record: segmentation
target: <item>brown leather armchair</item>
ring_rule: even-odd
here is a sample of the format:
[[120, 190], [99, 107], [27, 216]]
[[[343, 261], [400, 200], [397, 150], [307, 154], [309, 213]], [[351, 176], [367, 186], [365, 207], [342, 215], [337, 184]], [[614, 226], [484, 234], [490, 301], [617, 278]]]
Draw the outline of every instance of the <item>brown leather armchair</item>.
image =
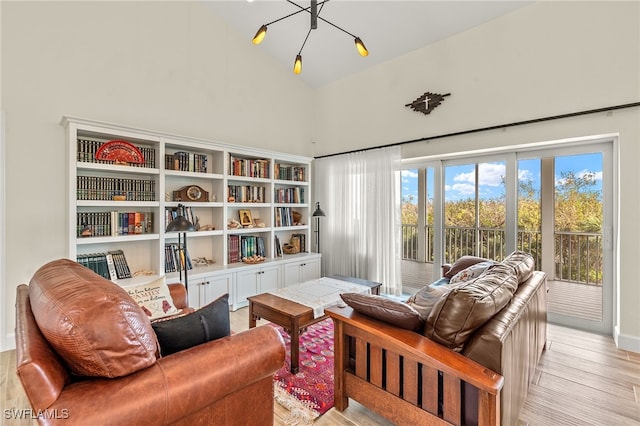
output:
[[[170, 424], [273, 424], [273, 373], [281, 367], [285, 358], [284, 344], [279, 334], [271, 327], [259, 327], [205, 343], [159, 359], [156, 340], [147, 317], [130, 305], [124, 298], [114, 305], [113, 300], [123, 290], [70, 260], [58, 260], [44, 266], [34, 275], [29, 286], [22, 284], [17, 287], [16, 314], [17, 372], [35, 413], [40, 413], [39, 424], [161, 425]], [[129, 374], [116, 373], [116, 378], [79, 376], [72, 356], [89, 357], [88, 353], [95, 351], [99, 356], [92, 358], [100, 366], [117, 372], [109, 363], [129, 367], [141, 360], [135, 353], [150, 342], [152, 350], [148, 351], [144, 362], [149, 364]], [[124, 335], [125, 348], [116, 350], [99, 348], [99, 341], [105, 333], [112, 340]], [[185, 292], [174, 286], [172, 293], [178, 308], [186, 308]], [[82, 328], [93, 316], [104, 325], [92, 334]], [[57, 341], [51, 337], [51, 328], [64, 328]], [[77, 301], [60, 302], [61, 298], [69, 299], [70, 293]], [[121, 319], [113, 313], [113, 308], [124, 313]], [[76, 304], [61, 311], [57, 305]], [[81, 334], [82, 340], [71, 343], [71, 339]], [[135, 329], [136, 338], [129, 338], [131, 329]], [[96, 306], [91, 312], [89, 300]], [[77, 318], [82, 318], [85, 323], [79, 324]]]

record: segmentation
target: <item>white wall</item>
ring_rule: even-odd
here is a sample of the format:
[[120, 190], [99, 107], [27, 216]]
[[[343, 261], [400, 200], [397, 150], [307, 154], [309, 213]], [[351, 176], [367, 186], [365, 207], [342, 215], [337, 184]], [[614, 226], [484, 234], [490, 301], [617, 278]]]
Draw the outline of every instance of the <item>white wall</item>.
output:
[[[541, 2], [525, 7], [505, 16], [318, 90], [316, 97], [318, 119], [314, 124], [314, 155], [334, 153], [477, 128], [640, 101], [640, 2], [583, 2]], [[636, 217], [640, 207], [640, 174], [638, 166], [640, 155], [640, 108], [604, 113], [426, 142], [418, 142], [403, 146], [403, 158], [459, 152], [485, 148], [610, 133], [620, 133], [620, 254], [618, 339], [628, 348], [640, 352], [640, 288], [637, 277], [637, 262], [640, 257], [640, 228]], [[426, 91], [452, 94], [427, 117], [404, 106]]]
[[48, 261], [65, 256], [65, 187], [65, 136], [60, 121], [64, 114], [126, 125], [297, 154], [310, 154], [311, 124], [310, 102], [313, 92], [293, 75], [252, 45], [250, 39], [231, 31], [201, 2], [3, 2], [2, 7], [2, 108], [6, 113], [7, 235], [6, 274], [0, 285], [5, 287], [0, 296], [6, 330], [0, 330], [8, 346], [13, 344], [15, 288], [19, 283], [27, 283], [37, 268]]

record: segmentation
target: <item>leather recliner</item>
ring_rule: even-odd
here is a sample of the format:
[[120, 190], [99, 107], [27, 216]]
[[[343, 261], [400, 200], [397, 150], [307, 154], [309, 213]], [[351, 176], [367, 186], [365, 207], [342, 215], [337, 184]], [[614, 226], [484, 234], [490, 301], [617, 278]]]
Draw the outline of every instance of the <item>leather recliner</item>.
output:
[[[152, 343], [156, 336], [139, 330], [152, 330], [147, 316], [121, 301], [118, 308], [126, 314], [126, 323], [113, 318], [111, 310], [101, 308], [95, 320], [102, 324], [96, 333], [110, 336], [125, 335], [124, 342], [135, 347], [116, 351], [102, 350], [90, 338], [75, 344], [64, 343], [62, 351], [57, 351], [44, 334], [50, 337], [51, 328], [63, 328], [62, 339], [77, 337], [80, 332], [72, 324], [73, 316], [79, 314], [85, 322], [92, 320], [83, 308], [92, 300], [98, 305], [114, 298], [103, 291], [106, 280], [74, 262], [67, 260], [58, 260], [45, 265], [34, 275], [29, 286], [23, 284], [18, 286], [16, 304], [16, 343], [17, 373], [40, 424], [160, 425], [171, 424], [185, 425], [212, 424], [273, 424], [273, 373], [281, 367], [285, 359], [285, 345], [279, 333], [272, 327], [258, 327], [199, 345], [165, 357], [159, 358], [159, 351], [149, 354], [144, 362], [148, 364], [134, 372], [116, 377], [90, 377], [78, 375], [73, 365], [73, 356], [88, 356], [86, 352], [97, 351], [96, 363], [108, 367], [110, 362], [130, 365], [136, 357], [127, 353], [145, 346], [138, 341], [146, 339]], [[63, 292], [71, 286], [82, 300], [80, 305], [57, 316], [47, 310], [56, 308], [46, 293]], [[182, 285], [170, 285], [171, 295], [179, 309], [186, 308], [186, 294]], [[44, 320], [40, 312], [32, 312], [32, 306], [45, 311]], [[138, 333], [134, 339], [128, 338], [132, 328]], [[41, 291], [53, 281], [52, 290]], [[90, 350], [83, 349], [85, 343]]]

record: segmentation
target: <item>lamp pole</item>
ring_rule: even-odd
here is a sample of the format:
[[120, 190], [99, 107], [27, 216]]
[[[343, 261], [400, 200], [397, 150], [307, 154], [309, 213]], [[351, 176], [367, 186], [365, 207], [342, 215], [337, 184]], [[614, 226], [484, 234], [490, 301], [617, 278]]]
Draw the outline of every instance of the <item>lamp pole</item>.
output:
[[326, 216], [324, 212], [320, 207], [320, 203], [316, 201], [315, 210], [312, 215], [314, 218], [316, 222], [316, 227], [315, 231], [316, 237], [316, 252], [319, 253], [320, 251], [320, 217], [324, 217]]
[[[184, 259], [184, 283], [185, 289], [188, 295], [188, 281], [187, 272], [188, 268], [187, 255], [187, 231], [194, 231], [195, 229], [194, 225], [184, 216], [184, 205], [178, 204], [177, 217], [170, 222], [166, 229], [167, 232], [178, 232], [178, 250], [180, 269], [180, 279], [182, 282], [182, 263]], [[183, 234], [183, 242], [181, 242], [181, 234]]]

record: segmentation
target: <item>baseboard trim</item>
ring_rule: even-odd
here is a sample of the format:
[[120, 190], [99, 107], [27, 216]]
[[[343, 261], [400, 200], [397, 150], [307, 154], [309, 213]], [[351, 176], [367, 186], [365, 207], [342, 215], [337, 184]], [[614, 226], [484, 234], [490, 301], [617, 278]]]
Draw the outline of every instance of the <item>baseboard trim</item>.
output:
[[634, 336], [625, 335], [621, 333], [618, 326], [616, 325], [614, 335], [614, 340], [618, 348], [624, 350], [637, 353], [640, 353], [640, 337]]

